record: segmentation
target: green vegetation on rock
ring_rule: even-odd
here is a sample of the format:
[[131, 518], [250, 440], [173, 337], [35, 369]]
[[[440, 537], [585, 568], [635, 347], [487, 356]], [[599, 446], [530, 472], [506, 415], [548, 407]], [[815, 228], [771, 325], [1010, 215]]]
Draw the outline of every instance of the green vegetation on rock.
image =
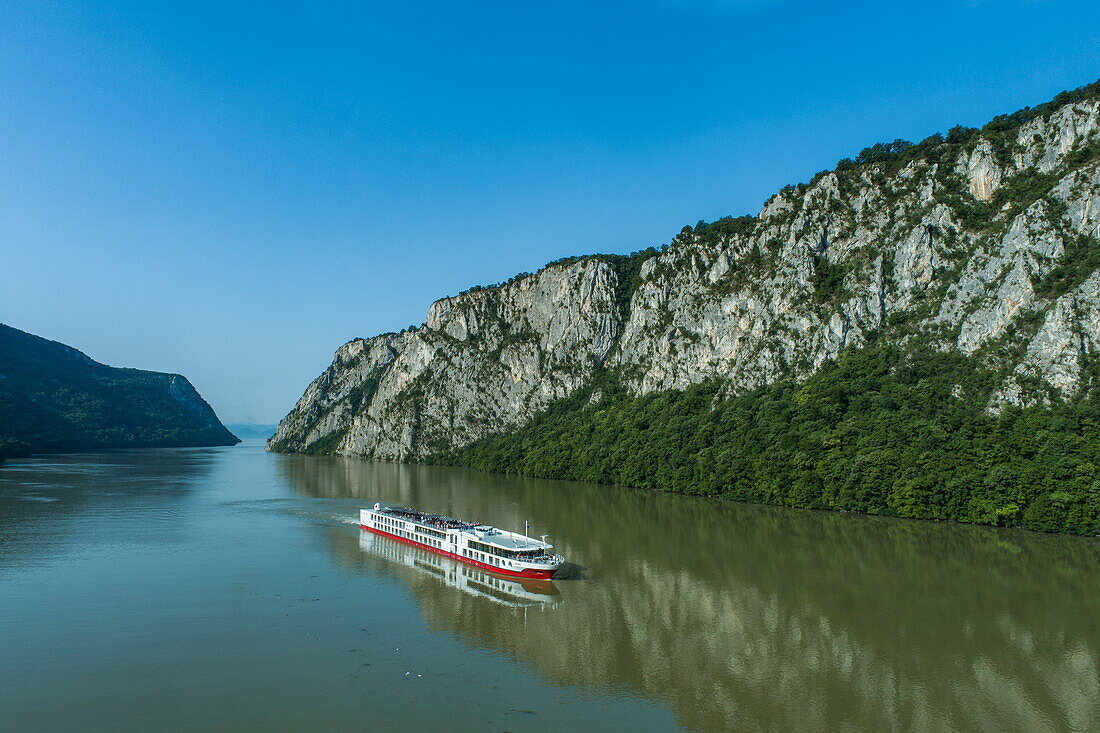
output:
[[847, 352], [800, 383], [786, 379], [741, 396], [725, 398], [720, 384], [703, 384], [684, 390], [632, 396], [618, 389], [610, 377], [558, 403], [517, 431], [432, 457], [433, 462], [461, 465], [488, 471], [609, 483], [787, 506], [1020, 527], [1042, 531], [1095, 534], [1100, 526], [1100, 403], [1095, 395], [1046, 407], [1009, 407], [994, 415], [985, 408], [998, 376], [959, 353], [880, 346]]

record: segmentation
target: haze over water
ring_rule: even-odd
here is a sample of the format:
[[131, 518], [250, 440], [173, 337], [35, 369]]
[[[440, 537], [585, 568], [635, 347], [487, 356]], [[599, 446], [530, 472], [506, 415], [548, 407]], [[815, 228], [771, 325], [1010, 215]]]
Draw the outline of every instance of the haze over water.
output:
[[[343, 458], [271, 455], [256, 443], [231, 448], [128, 451], [25, 459], [0, 469], [0, 730], [52, 730], [75, 725], [88, 730], [569, 730], [609, 728], [641, 730], [1097, 730], [1100, 726], [1100, 549], [1095, 540], [744, 505], [586, 484], [489, 475], [459, 469], [372, 463]], [[574, 565], [554, 583], [521, 585], [361, 532], [354, 523], [358, 509], [376, 499], [518, 529], [529, 519]]]

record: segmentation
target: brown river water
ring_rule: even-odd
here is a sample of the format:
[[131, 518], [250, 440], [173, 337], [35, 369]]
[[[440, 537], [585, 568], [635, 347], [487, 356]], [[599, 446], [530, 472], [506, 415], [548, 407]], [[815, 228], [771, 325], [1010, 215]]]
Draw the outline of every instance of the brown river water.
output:
[[[483, 474], [462, 469], [373, 463], [341, 458], [270, 455], [255, 441], [231, 448], [126, 451], [27, 458], [0, 469], [0, 730], [179, 730], [566, 731], [599, 729], [733, 731], [1100, 731], [1100, 542], [1094, 539], [755, 506], [580, 483]], [[551, 583], [517, 583], [357, 529], [357, 511], [377, 499], [522, 531], [525, 519], [571, 561]]]

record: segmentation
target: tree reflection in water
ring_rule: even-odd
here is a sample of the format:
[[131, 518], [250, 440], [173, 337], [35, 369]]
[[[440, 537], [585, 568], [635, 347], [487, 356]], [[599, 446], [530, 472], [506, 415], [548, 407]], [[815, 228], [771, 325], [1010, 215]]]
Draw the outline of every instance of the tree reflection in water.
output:
[[[400, 575], [415, 593], [427, 622], [475, 647], [504, 652], [553, 681], [663, 700], [686, 727], [700, 730], [855, 729], [876, 730], [1095, 730], [1100, 728], [1100, 641], [1095, 620], [1100, 617], [1100, 548], [1095, 540], [980, 528], [752, 506], [586, 484], [483, 474], [460, 469], [363, 462], [355, 459], [278, 456], [279, 470], [301, 496], [390, 501], [515, 529], [527, 519], [569, 559], [586, 567], [585, 580], [556, 582], [562, 596], [552, 612], [516, 614], [514, 609], [411, 572]], [[347, 564], [372, 569], [353, 534], [331, 531], [334, 553]]]

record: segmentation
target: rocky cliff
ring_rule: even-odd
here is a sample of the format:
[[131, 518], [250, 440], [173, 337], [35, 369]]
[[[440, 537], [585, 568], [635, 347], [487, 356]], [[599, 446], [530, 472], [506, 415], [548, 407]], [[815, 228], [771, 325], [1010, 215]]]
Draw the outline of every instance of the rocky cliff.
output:
[[232, 445], [240, 441], [221, 424], [211, 407], [182, 375], [113, 367], [98, 363], [76, 349], [0, 324], [0, 455], [22, 455], [28, 452], [64, 452], [93, 449], [139, 447]]
[[271, 450], [339, 453], [381, 459], [416, 459], [519, 428], [550, 405], [591, 383], [597, 373], [613, 373], [635, 396], [719, 380], [726, 395], [737, 395], [782, 378], [803, 379], [842, 352], [884, 337], [899, 345], [918, 338], [969, 356], [1001, 374], [986, 407], [993, 414], [1007, 405], [1042, 404], [1079, 395], [1087, 387], [1100, 331], [1100, 83], [1058, 96], [1053, 102], [997, 118], [981, 129], [957, 128], [914, 145], [904, 141], [875, 145], [804, 184], [783, 188], [755, 215], [686, 227], [668, 246], [631, 255], [570, 258], [497, 286], [476, 289], [433, 303], [422, 327], [349, 342], [338, 350], [331, 366], [311, 384], [270, 442]]

